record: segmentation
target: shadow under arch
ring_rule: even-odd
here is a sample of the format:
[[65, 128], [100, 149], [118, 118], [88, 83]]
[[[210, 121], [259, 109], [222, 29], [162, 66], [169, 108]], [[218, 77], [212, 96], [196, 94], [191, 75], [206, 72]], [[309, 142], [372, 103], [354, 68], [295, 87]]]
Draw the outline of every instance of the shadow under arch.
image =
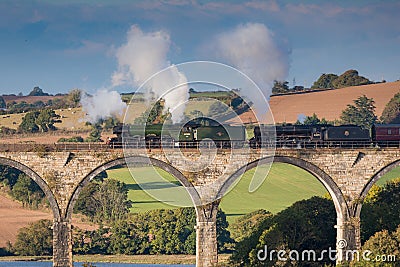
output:
[[8, 158], [0, 157], [0, 165], [6, 165], [12, 167], [21, 171], [27, 175], [29, 177], [35, 182], [36, 182], [41, 189], [44, 193], [47, 199], [48, 200], [53, 213], [53, 216], [56, 221], [60, 221], [61, 218], [60, 211], [58, 204], [51, 190], [47, 184], [37, 173], [27, 166], [21, 163], [14, 160]]
[[229, 189], [237, 180], [243, 174], [247, 171], [252, 169], [260, 165], [264, 164], [281, 163], [285, 163], [293, 165], [305, 170], [311, 174], [319, 180], [328, 191], [331, 196], [333, 200], [338, 220], [343, 219], [349, 218], [349, 211], [347, 203], [340, 189], [328, 174], [315, 165], [302, 159], [292, 157], [282, 156], [269, 156], [254, 161], [247, 164], [241, 168], [228, 178], [225, 182], [221, 187], [217, 195], [217, 199], [221, 199]]
[[355, 217], [360, 217], [361, 213], [362, 206], [365, 198], [372, 187], [382, 176], [389, 172], [393, 169], [399, 166], [400, 166], [400, 160], [397, 160], [385, 166], [372, 176], [372, 177], [364, 187], [360, 194], [359, 199], [360, 200], [357, 204], [354, 213]]
[[67, 207], [66, 218], [71, 218], [73, 212], [73, 208], [75, 204], [82, 189], [95, 177], [102, 172], [110, 168], [121, 165], [126, 165], [127, 161], [134, 163], [150, 164], [153, 166], [158, 167], [171, 174], [185, 187], [190, 196], [195, 207], [200, 205], [201, 201], [200, 197], [197, 191], [191, 182], [178, 170], [172, 166], [167, 163], [160, 160], [143, 156], [130, 156], [128, 157], [118, 158], [105, 163], [90, 172], [79, 184], [74, 191], [70, 199]]

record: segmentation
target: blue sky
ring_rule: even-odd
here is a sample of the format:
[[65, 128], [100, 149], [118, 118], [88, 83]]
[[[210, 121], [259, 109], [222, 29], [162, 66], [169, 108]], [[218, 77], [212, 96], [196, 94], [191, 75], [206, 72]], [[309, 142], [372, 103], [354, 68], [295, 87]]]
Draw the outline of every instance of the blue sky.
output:
[[[195, 60], [217, 60], [209, 50], [209, 45], [217, 35], [231, 30], [241, 24], [250, 23], [262, 23], [272, 31], [277, 42], [283, 44], [289, 52], [290, 67], [287, 79], [291, 84], [294, 78], [297, 84], [309, 86], [323, 73], [334, 73], [339, 74], [349, 69], [357, 69], [360, 74], [376, 81], [382, 80], [393, 81], [400, 79], [400, 1], [262, 1], [255, 0], [245, 1], [198, 1], [194, 0], [132, 1], [115, 0], [83, 1], [79, 0], [61, 1], [49, 1], [0, 0], [0, 93], [28, 93], [33, 87], [38, 86], [50, 93], [67, 92], [73, 88], [79, 88], [92, 92], [98, 89], [110, 86], [112, 73], [118, 68], [114, 50], [125, 42], [127, 32], [132, 25], [138, 25], [144, 32], [161, 30], [169, 33], [172, 43], [168, 58], [174, 64]], [[124, 91], [132, 91], [130, 87]]]

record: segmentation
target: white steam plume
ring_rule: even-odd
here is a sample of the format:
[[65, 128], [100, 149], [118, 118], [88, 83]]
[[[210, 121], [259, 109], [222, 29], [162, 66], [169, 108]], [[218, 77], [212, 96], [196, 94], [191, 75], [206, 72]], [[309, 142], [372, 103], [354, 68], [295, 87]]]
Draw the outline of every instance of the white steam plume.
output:
[[[287, 76], [289, 67], [288, 50], [279, 46], [274, 39], [274, 34], [264, 24], [256, 23], [247, 23], [237, 27], [232, 31], [220, 34], [216, 39], [216, 50], [217, 56], [223, 59], [249, 76], [260, 88], [267, 99], [271, 96], [272, 90], [274, 80], [283, 81]], [[266, 103], [257, 97], [256, 93], [242, 88], [244, 95], [248, 95], [252, 99], [259, 100], [254, 103], [255, 109], [263, 110], [259, 107]]]
[[[150, 77], [160, 71], [170, 66], [170, 68], [151, 79], [147, 84], [149, 88], [146, 88], [149, 99], [151, 94], [158, 98], [162, 96], [165, 100], [165, 109], [171, 112], [173, 122], [179, 122], [183, 117], [186, 102], [189, 97], [187, 82], [186, 77], [173, 65], [167, 59], [167, 55], [171, 43], [169, 34], [163, 31], [144, 33], [139, 27], [134, 25], [130, 29], [127, 34], [127, 42], [117, 49], [116, 53], [116, 57], [118, 61], [118, 70], [112, 75], [112, 82], [113, 86], [117, 86], [125, 84], [136, 86], [140, 86]], [[164, 94], [178, 84], [184, 84], [182, 85], [166, 94]]]
[[81, 102], [83, 110], [87, 115], [85, 119], [90, 122], [93, 123], [97, 122], [100, 119], [104, 119], [111, 116], [122, 115], [125, 108], [126, 108], [126, 104], [122, 101], [119, 93], [115, 91], [109, 91], [103, 89], [99, 90], [92, 96], [86, 95], [88, 94], [83, 93], [81, 98]]

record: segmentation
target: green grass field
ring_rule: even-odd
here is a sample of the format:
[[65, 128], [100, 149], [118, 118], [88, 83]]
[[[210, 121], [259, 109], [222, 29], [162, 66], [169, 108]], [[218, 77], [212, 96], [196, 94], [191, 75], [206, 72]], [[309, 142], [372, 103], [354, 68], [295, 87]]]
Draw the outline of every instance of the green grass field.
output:
[[260, 209], [264, 209], [274, 213], [281, 211], [295, 202], [300, 200], [307, 199], [313, 196], [323, 196], [328, 192], [321, 183], [309, 173], [297, 167], [288, 164], [276, 163], [272, 165], [267, 177], [268, 167], [260, 166], [255, 175], [261, 178], [266, 177], [261, 186], [254, 192], [249, 192], [249, 186], [255, 172], [255, 169], [246, 172], [240, 180], [226, 196], [221, 201], [221, 208], [226, 212], [229, 217], [236, 217]]
[[[178, 181], [170, 174], [158, 168], [148, 167], [139, 167], [134, 169], [133, 177], [137, 177], [140, 179], [145, 178], [146, 182], [138, 184], [133, 178], [128, 168], [121, 168], [109, 170], [107, 171], [108, 177], [116, 179], [127, 184], [129, 189], [128, 197], [133, 203], [131, 210], [134, 213], [138, 213], [155, 209], [167, 209], [176, 208], [177, 204], [176, 201], [182, 200], [187, 203], [190, 203], [190, 198]], [[160, 183], [158, 173], [167, 181], [171, 182], [171, 186], [165, 186], [165, 184]], [[177, 194], [172, 194], [170, 189], [179, 187], [180, 197], [181, 198], [177, 199]], [[163, 201], [159, 201], [150, 195], [162, 196]], [[146, 191], [142, 190], [142, 187], [146, 188]]]
[[[320, 182], [307, 172], [291, 165], [278, 163], [273, 165], [269, 174], [263, 184], [253, 193], [248, 192], [249, 184], [254, 173], [254, 170], [245, 173], [241, 179], [237, 184], [223, 199], [221, 203], [221, 207], [227, 214], [230, 222], [238, 216], [245, 214], [258, 209], [265, 209], [275, 213], [289, 206], [296, 201], [308, 198], [315, 195], [323, 196], [327, 192]], [[109, 177], [122, 181], [129, 185], [130, 190], [128, 196], [133, 202], [132, 212], [141, 212], [154, 209], [167, 208], [173, 208], [174, 200], [170, 199], [168, 204], [162, 203], [154, 199], [141, 189], [135, 182], [127, 168], [107, 170]], [[155, 176], [152, 173], [152, 167], [140, 167], [135, 169], [135, 175], [145, 176]], [[154, 183], [154, 188], [150, 186], [148, 192], [152, 193], [154, 189], [159, 192], [165, 190], [167, 194], [167, 188], [158, 188], [156, 183], [152, 182], [152, 178], [150, 177], [148, 184]], [[161, 170], [157, 169], [166, 180], [178, 182], [172, 176]], [[264, 166], [259, 169], [259, 175], [265, 174], [267, 170]], [[190, 196], [186, 195], [187, 199]]]
[[380, 178], [376, 183], [377, 185], [382, 186], [388, 182], [389, 181], [398, 178], [400, 178], [400, 167], [396, 167], [398, 168], [395, 168]]
[[[274, 163], [267, 177], [260, 187], [255, 192], [251, 193], [248, 191], [249, 185], [254, 173], [254, 170], [247, 171], [240, 180], [222, 200], [220, 206], [227, 215], [230, 222], [234, 221], [239, 216], [260, 209], [264, 209], [276, 213], [284, 209], [297, 201], [315, 196], [323, 196], [327, 194], [327, 190], [324, 187], [317, 179], [307, 172], [297, 167], [288, 164], [278, 163]], [[157, 193], [163, 197], [166, 203], [163, 203], [153, 198], [144, 191], [141, 188], [135, 181], [127, 168], [112, 169], [107, 171], [109, 177], [125, 182], [129, 187], [128, 197], [133, 203], [132, 212], [136, 213], [154, 209], [169, 208], [174, 208], [177, 201], [177, 194], [171, 192], [171, 187], [161, 186], [153, 176], [158, 176], [154, 171], [152, 167], [139, 167], [134, 169], [134, 176], [144, 178], [146, 182], [141, 186], [146, 186], [147, 190], [150, 194]], [[400, 177], [400, 167], [393, 170], [381, 178], [377, 183], [381, 186], [389, 180]], [[160, 169], [156, 168], [156, 171], [165, 179], [176, 185], [180, 184], [171, 175]], [[267, 169], [266, 167], [260, 167], [256, 174], [265, 176]], [[187, 204], [189, 201], [189, 195], [180, 191], [180, 198], [185, 200]]]

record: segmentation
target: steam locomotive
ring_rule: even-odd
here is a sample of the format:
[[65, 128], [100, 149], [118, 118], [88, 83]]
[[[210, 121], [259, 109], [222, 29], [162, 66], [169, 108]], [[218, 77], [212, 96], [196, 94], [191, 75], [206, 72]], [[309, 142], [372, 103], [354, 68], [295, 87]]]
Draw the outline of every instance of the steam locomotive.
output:
[[118, 125], [113, 128], [113, 134], [117, 135], [109, 141], [113, 147], [122, 147], [122, 141], [127, 146], [137, 146], [150, 148], [169, 147], [175, 147], [192, 148], [202, 146], [215, 146], [218, 148], [226, 148], [243, 146], [246, 139], [246, 130], [244, 126], [239, 126], [223, 125], [216, 121], [209, 118], [201, 117], [192, 120], [183, 125], [174, 125], [150, 124], [145, 126], [139, 125]]
[[384, 147], [399, 147], [400, 143], [400, 124], [376, 124], [370, 129], [364, 129], [355, 125], [347, 125], [335, 126], [327, 124], [315, 125], [280, 125], [276, 126], [266, 125], [254, 126], [252, 137], [246, 141], [246, 128], [242, 126], [223, 125], [216, 121], [208, 118], [197, 118], [182, 125], [172, 125], [152, 124], [144, 126], [136, 125], [118, 125], [113, 128], [113, 133], [117, 136], [108, 141], [111, 146], [117, 148], [122, 146], [124, 141], [124, 146], [143, 147], [149, 148], [170, 147], [195, 148], [202, 146], [215, 146], [218, 148], [236, 148], [248, 144], [251, 148], [270, 147], [286, 147], [303, 148], [326, 147], [334, 147], [338, 146], [345, 147], [377, 146]]

